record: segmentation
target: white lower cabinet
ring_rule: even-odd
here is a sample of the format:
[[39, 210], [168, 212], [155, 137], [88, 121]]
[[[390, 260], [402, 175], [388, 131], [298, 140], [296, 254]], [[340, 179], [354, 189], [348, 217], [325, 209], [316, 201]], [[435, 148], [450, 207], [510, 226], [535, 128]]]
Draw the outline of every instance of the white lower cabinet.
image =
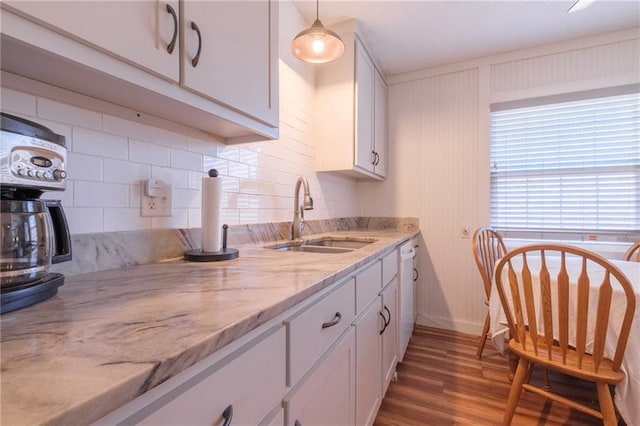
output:
[[353, 325], [356, 331], [356, 425], [372, 425], [374, 421], [389, 383], [394, 378], [397, 359], [396, 341], [398, 324], [397, 319], [397, 251], [393, 251], [377, 261], [374, 265], [366, 267], [356, 275], [356, 298], [358, 307], [366, 305], [364, 309], [359, 309]]
[[354, 329], [350, 327], [318, 363], [292, 390], [284, 399], [284, 404], [286, 411], [286, 425], [293, 426], [332, 425], [355, 425], [355, 358], [356, 346]]
[[382, 400], [381, 340], [381, 331], [384, 324], [381, 317], [381, 309], [379, 297], [375, 298], [354, 323], [356, 335], [356, 425], [371, 425], [374, 421]]
[[278, 332], [266, 338], [247, 351], [235, 358], [230, 363], [210, 374], [206, 370], [200, 375], [178, 387], [171, 393], [167, 395], [164, 405], [136, 423], [146, 425], [220, 425], [224, 424], [257, 425], [279, 404], [285, 388], [285, 333], [283, 327]]
[[97, 421], [94, 425], [131, 424], [168, 425], [257, 425], [261, 426], [358, 425], [372, 425], [389, 383], [394, 378], [398, 354], [398, 280], [397, 276], [398, 252], [395, 250], [357, 269], [352, 275], [309, 298], [110, 414]]

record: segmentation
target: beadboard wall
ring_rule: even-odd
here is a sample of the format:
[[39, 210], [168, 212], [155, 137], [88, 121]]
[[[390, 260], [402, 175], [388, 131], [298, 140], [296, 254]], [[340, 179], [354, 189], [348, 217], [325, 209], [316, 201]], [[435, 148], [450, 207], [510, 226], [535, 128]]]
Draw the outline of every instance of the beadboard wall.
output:
[[[471, 240], [460, 235], [463, 226], [471, 232], [489, 221], [489, 107], [491, 103], [640, 82], [640, 29], [635, 29], [474, 60], [387, 78], [389, 87], [388, 124], [389, 156], [389, 175], [383, 183], [360, 183], [358, 187], [360, 213], [372, 216], [405, 216], [418, 217], [422, 234], [418, 255], [419, 280], [418, 285], [418, 322], [425, 325], [479, 334], [486, 314], [485, 295], [471, 252]], [[615, 244], [607, 244], [606, 250], [616, 250]]]
[[[46, 97], [2, 87], [1, 96], [1, 110], [42, 124], [65, 136], [68, 144], [68, 176], [66, 190], [62, 192], [47, 192], [43, 198], [61, 199], [73, 234], [168, 228], [196, 228], [201, 226], [201, 179], [211, 167], [218, 170], [224, 185], [222, 211], [224, 221], [229, 224], [292, 221], [294, 186], [298, 176], [308, 177], [315, 210], [306, 212], [307, 219], [319, 219], [354, 216], [356, 212], [356, 182], [347, 178], [315, 174], [314, 169], [314, 67], [296, 60], [289, 52], [289, 40], [308, 25], [290, 2], [281, 2], [280, 7], [280, 140], [228, 146], [207, 135], [193, 132], [174, 123], [158, 121], [159, 126], [126, 119], [82, 106], [68, 104], [63, 92], [58, 96]], [[149, 178], [158, 178], [173, 186], [173, 216], [157, 218], [140, 217], [142, 183]], [[136, 113], [132, 111], [126, 116], [135, 117]]]

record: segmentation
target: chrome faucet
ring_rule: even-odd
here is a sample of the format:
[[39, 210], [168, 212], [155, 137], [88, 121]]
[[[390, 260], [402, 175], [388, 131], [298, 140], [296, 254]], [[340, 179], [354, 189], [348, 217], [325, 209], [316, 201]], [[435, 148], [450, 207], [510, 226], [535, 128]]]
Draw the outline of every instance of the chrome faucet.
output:
[[[305, 223], [304, 220], [304, 210], [313, 210], [313, 200], [310, 195], [308, 180], [304, 177], [300, 176], [296, 182], [294, 193], [294, 215], [292, 227], [292, 240], [301, 240]], [[304, 197], [302, 206], [299, 203], [299, 194], [301, 183], [304, 187]]]

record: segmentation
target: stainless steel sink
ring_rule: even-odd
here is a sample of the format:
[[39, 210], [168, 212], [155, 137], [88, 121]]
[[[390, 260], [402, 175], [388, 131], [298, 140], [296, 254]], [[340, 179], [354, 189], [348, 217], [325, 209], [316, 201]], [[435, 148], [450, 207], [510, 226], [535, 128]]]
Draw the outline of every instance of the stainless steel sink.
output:
[[280, 251], [299, 251], [303, 252], [324, 253], [344, 253], [354, 251], [354, 249], [347, 248], [331, 247], [316, 246], [306, 245], [285, 245], [274, 249]]
[[376, 241], [376, 239], [360, 237], [334, 237], [329, 236], [303, 241], [292, 241], [266, 246], [265, 248], [281, 251], [295, 251], [319, 253], [344, 253], [353, 251]]
[[306, 244], [315, 246], [334, 247], [346, 248], [353, 249], [357, 249], [363, 247], [376, 241], [375, 239], [369, 238], [341, 237], [323, 237], [321, 238], [307, 241]]

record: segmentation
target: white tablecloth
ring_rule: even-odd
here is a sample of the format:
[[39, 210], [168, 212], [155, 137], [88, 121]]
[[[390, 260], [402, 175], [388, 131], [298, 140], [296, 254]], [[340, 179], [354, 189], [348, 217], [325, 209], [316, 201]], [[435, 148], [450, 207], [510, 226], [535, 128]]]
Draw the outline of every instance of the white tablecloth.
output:
[[[636, 298], [636, 309], [626, 350], [621, 368], [626, 374], [626, 379], [615, 387], [615, 403], [620, 413], [628, 425], [640, 425], [640, 262], [612, 261], [629, 279], [634, 287]], [[506, 321], [496, 286], [493, 284], [489, 304], [491, 321], [490, 330], [494, 344], [499, 351], [504, 352], [506, 329]], [[607, 333], [607, 343], [604, 354], [612, 359], [615, 347], [610, 341], [616, 342], [623, 316], [623, 308], [615, 308], [624, 304], [624, 292], [614, 290], [612, 298], [612, 305], [610, 323]], [[580, 260], [567, 257], [567, 270], [572, 283], [576, 283], [579, 274], [581, 265]], [[539, 267], [539, 258], [527, 257], [535, 286]], [[559, 258], [549, 258], [547, 260], [547, 266], [553, 279], [559, 268]], [[591, 283], [598, 284], [602, 281], [602, 274], [598, 275], [590, 273]], [[590, 303], [594, 303], [598, 294], [592, 291], [590, 297]], [[593, 343], [593, 330], [589, 330], [588, 345]], [[507, 266], [503, 270], [503, 283], [507, 282]], [[570, 313], [571, 317], [575, 312], [572, 308]], [[519, 265], [514, 264], [514, 268], [518, 269]]]

